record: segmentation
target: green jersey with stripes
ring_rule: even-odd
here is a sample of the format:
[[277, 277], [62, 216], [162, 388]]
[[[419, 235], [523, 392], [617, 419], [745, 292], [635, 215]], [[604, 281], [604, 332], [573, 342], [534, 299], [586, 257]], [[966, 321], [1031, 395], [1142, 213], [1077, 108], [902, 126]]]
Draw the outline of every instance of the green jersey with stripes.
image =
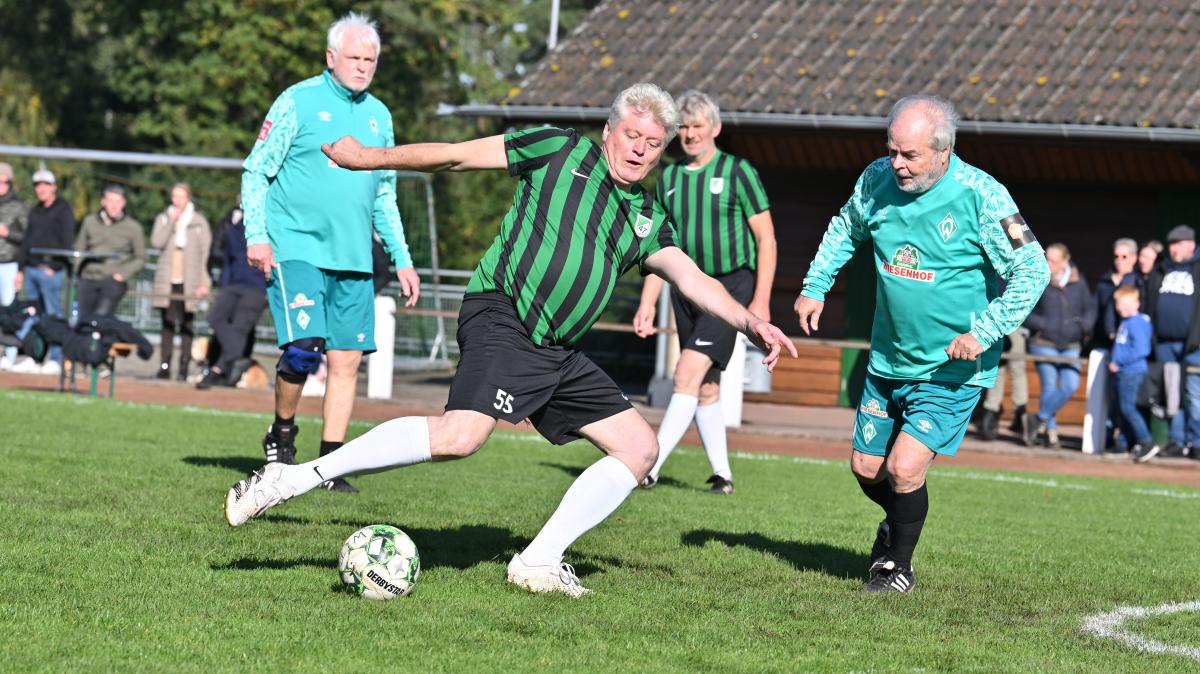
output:
[[757, 252], [754, 238], [748, 224], [749, 218], [769, 209], [767, 196], [757, 172], [746, 160], [719, 150], [704, 166], [691, 168], [682, 162], [664, 168], [657, 189], [657, 198], [671, 216], [673, 223], [677, 229], [681, 247], [705, 273], [711, 276], [724, 275], [742, 268], [755, 269]]
[[465, 292], [502, 292], [510, 297], [533, 342], [541, 346], [575, 344], [599, 317], [622, 274], [662, 248], [678, 245], [666, 214], [650, 193], [635, 183], [627, 192], [615, 185], [600, 147], [575, 131], [548, 127], [507, 134], [504, 139], [509, 173], [521, 179], [511, 207], [501, 225], [500, 232], [474, 271]]
[[[1041, 296], [1050, 278], [1042, 247], [1033, 236], [1006, 189], [991, 176], [952, 155], [946, 174], [931, 189], [916, 195], [898, 189], [887, 157], [874, 161], [859, 178], [850, 199], [830, 223], [804, 281], [803, 296], [823, 301], [837, 273], [860, 243], [871, 240], [877, 273], [876, 305], [868, 370], [888, 379], [923, 380], [991, 386], [995, 378], [1004, 336], [1019, 327]], [[949, 360], [945, 350], [956, 336], [969, 332], [986, 351], [975, 361]]]

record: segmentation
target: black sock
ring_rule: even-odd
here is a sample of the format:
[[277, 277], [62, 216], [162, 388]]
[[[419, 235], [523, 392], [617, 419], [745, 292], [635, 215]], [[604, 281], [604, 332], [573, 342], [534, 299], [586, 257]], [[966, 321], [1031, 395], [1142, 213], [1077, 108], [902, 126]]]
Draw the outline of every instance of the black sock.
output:
[[892, 493], [892, 508], [889, 514], [891, 529], [891, 546], [887, 556], [906, 567], [910, 567], [915, 548], [919, 540], [928, 511], [928, 493], [925, 485], [910, 493]]
[[294, 416], [286, 418], [283, 417], [276, 411], [274, 422], [272, 426], [272, 432], [276, 432], [279, 428], [287, 426], [294, 426], [295, 417]]
[[864, 494], [871, 500], [881, 507], [884, 511], [890, 515], [893, 498], [893, 494], [890, 482], [886, 478], [875, 483], [868, 483], [859, 478], [858, 483]]
[[322, 440], [320, 444], [319, 455], [322, 457], [338, 449], [344, 445], [344, 442], [340, 441], [328, 441]]

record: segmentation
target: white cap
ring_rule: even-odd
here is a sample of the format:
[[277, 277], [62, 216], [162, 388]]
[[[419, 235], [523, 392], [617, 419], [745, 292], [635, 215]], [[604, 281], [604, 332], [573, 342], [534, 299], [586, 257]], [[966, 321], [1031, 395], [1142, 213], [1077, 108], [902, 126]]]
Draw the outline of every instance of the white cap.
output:
[[44, 168], [42, 168], [35, 172], [32, 177], [32, 181], [35, 185], [41, 183], [56, 184], [56, 178], [52, 172]]

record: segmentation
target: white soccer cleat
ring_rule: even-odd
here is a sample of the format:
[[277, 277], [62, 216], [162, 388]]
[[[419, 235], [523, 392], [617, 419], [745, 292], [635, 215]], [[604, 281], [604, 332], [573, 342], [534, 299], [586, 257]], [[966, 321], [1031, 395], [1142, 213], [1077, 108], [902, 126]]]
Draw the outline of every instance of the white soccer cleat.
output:
[[531, 592], [538, 593], [560, 592], [574, 598], [579, 598], [592, 592], [582, 586], [572, 567], [568, 564], [536, 566], [528, 565], [522, 560], [519, 554], [515, 554], [507, 567], [506, 580]]
[[280, 463], [269, 463], [244, 479], [234, 484], [228, 492], [225, 504], [225, 516], [230, 526], [236, 527], [253, 518], [257, 517], [270, 508], [287, 501], [295, 495], [294, 489], [281, 481], [281, 474], [285, 465]]

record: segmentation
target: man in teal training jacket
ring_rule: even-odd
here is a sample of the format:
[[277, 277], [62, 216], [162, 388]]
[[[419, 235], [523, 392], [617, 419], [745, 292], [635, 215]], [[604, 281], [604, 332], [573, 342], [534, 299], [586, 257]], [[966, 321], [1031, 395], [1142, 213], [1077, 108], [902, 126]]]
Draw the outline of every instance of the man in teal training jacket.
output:
[[[372, 269], [372, 228], [377, 232], [394, 263], [407, 306], [414, 306], [419, 294], [419, 278], [413, 270], [396, 201], [396, 173], [390, 170], [359, 172], [339, 168], [322, 153], [321, 145], [351, 134], [370, 147], [389, 147], [395, 143], [390, 111], [383, 103], [366, 92], [377, 66], [381, 42], [373, 22], [361, 14], [349, 13], [329, 27], [326, 72], [291, 86], [275, 100], [260, 130], [257, 142], [245, 162], [242, 186], [248, 262], [267, 276], [267, 295], [282, 354], [277, 367], [275, 419], [263, 441], [267, 462], [295, 463], [296, 411], [307, 376], [318, 371], [323, 354], [328, 362], [320, 456], [342, 446], [355, 399], [357, 372], [363, 354], [375, 351]], [[342, 478], [323, 483], [326, 489], [348, 492], [358, 491]]]
[[911, 96], [898, 101], [887, 118], [888, 156], [871, 163], [857, 181], [851, 198], [829, 224], [794, 307], [806, 335], [817, 329], [826, 296], [838, 272], [861, 243], [871, 240], [877, 276], [877, 296], [866, 384], [857, 414], [852, 444], [851, 467], [864, 493], [885, 511], [871, 554], [870, 579], [864, 587], [868, 591], [907, 592], [915, 586], [911, 561], [929, 508], [925, 476], [936, 455], [954, 456], [982, 392], [994, 383], [1004, 336], [1020, 325], [1038, 301], [1050, 278], [1043, 252], [1006, 189], [991, 176], [961, 160], [953, 151], [957, 118], [953, 105], [933, 96]]

